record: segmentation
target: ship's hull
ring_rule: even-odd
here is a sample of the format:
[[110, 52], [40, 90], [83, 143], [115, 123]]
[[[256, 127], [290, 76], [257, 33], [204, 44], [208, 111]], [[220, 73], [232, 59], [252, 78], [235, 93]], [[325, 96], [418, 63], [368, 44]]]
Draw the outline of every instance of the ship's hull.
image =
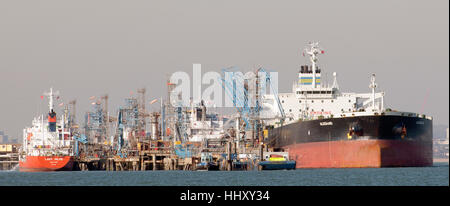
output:
[[26, 172], [33, 172], [54, 171], [70, 171], [74, 168], [73, 167], [74, 160], [72, 156], [26, 156], [24, 160], [19, 161], [19, 171]]
[[[306, 121], [294, 123], [270, 130], [269, 135], [269, 146], [287, 151], [291, 159], [296, 160], [296, 168], [342, 168], [365, 167], [420, 167], [432, 165], [432, 120], [416, 117], [394, 116], [362, 116], [358, 117], [336, 118]], [[349, 132], [356, 127], [357, 131]]]

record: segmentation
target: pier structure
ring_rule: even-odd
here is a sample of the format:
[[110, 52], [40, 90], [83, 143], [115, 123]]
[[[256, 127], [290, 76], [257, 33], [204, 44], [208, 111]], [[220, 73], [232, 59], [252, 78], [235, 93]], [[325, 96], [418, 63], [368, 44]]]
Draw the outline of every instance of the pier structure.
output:
[[85, 113], [84, 123], [78, 124], [75, 117], [75, 106], [77, 101], [73, 100], [66, 104], [65, 113], [68, 119], [66, 127], [70, 129], [73, 138], [71, 143], [74, 151], [74, 161], [73, 170], [82, 171], [102, 170], [107, 171], [188, 170], [251, 170], [257, 168], [257, 164], [261, 159], [263, 150], [268, 150], [264, 143], [267, 129], [260, 115], [262, 94], [260, 90], [270, 84], [268, 77], [260, 77], [259, 73], [269, 74], [262, 69], [256, 69], [251, 79], [237, 86], [244, 88], [244, 96], [235, 96], [234, 83], [223, 79], [223, 85], [235, 105], [236, 110], [229, 114], [220, 114], [216, 112], [207, 112], [208, 103], [202, 99], [192, 100], [190, 106], [183, 105], [172, 97], [176, 84], [167, 81], [167, 99], [162, 98], [154, 98], [146, 99], [146, 88], [140, 88], [136, 92], [130, 91], [130, 97], [125, 98], [124, 104], [111, 113], [108, 107], [109, 95], [92, 96], [88, 99], [92, 108]]
[[[193, 171], [197, 170], [196, 166], [200, 161], [199, 152], [195, 152], [193, 151], [191, 155], [181, 154], [171, 146], [171, 142], [160, 142], [159, 145], [142, 150], [126, 157], [121, 157], [117, 155], [113, 156], [94, 157], [82, 156], [76, 158], [75, 163], [74, 170], [79, 171], [94, 171], [98, 170], [109, 171], [145, 171], [168, 170], [180, 170]], [[261, 151], [261, 148], [246, 148], [246, 156], [242, 158], [238, 158], [243, 151], [243, 148], [236, 148], [236, 144], [231, 142], [226, 142], [225, 147], [205, 148], [193, 148], [193, 150], [201, 150], [212, 154], [213, 161], [219, 165], [219, 169], [224, 171], [245, 170], [252, 170], [257, 169], [257, 164], [259, 160], [255, 159]], [[151, 141], [150, 143], [155, 143]]]
[[[167, 81], [167, 100], [160, 98], [155, 98], [151, 101], [147, 101], [145, 88], [138, 89], [136, 93], [130, 91], [130, 95], [137, 94], [138, 96], [125, 99], [125, 104], [118, 109], [117, 116], [111, 115], [107, 106], [108, 94], [99, 98], [91, 97], [93, 108], [91, 112], [86, 113], [84, 132], [88, 138], [88, 143], [81, 143], [79, 155], [76, 159], [74, 168], [81, 171], [92, 170], [121, 171], [174, 170], [193, 170], [202, 169], [197, 166], [207, 157], [208, 165], [215, 165], [220, 170], [232, 171], [237, 170], [252, 170], [257, 168], [257, 164], [261, 160], [262, 152], [268, 150], [264, 145], [264, 141], [267, 136], [264, 131], [265, 127], [259, 113], [261, 109], [261, 88], [265, 87], [271, 83], [267, 72], [261, 68], [254, 71], [249, 80], [243, 84], [238, 86], [244, 88], [244, 96], [235, 96], [234, 83], [224, 79], [222, 83], [229, 97], [235, 103], [236, 111], [229, 115], [207, 113], [207, 103], [202, 100], [193, 100], [190, 107], [184, 106], [171, 97], [176, 84]], [[159, 100], [160, 106], [155, 112], [155, 104]], [[150, 107], [145, 107], [146, 103], [150, 103]], [[260, 77], [260, 73], [268, 75]], [[207, 170], [212, 169], [206, 166]]]
[[18, 158], [18, 149], [20, 145], [16, 144], [0, 144], [0, 170], [12, 170], [17, 167], [18, 163], [19, 163]]

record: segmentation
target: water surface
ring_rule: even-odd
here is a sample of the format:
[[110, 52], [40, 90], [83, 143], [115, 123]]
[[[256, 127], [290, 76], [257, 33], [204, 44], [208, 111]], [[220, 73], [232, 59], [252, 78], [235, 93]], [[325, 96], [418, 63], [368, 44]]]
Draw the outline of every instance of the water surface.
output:
[[0, 171], [0, 185], [3, 186], [449, 186], [449, 163], [436, 163], [433, 167], [379, 168], [323, 169], [303, 169], [283, 171], [168, 171], [127, 171], [119, 172], [97, 171], [44, 172], [28, 173], [13, 171]]

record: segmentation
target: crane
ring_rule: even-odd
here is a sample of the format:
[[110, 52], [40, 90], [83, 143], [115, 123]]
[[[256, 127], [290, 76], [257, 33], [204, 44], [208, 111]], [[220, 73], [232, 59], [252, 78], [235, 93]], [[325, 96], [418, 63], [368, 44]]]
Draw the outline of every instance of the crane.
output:
[[[256, 111], [252, 111], [252, 109], [248, 105], [248, 90], [245, 86], [241, 81], [237, 81], [240, 79], [244, 80], [242, 73], [236, 72], [230, 72], [225, 69], [223, 69], [223, 73], [224, 73], [226, 72], [232, 76], [229, 78], [220, 78], [219, 80], [222, 84], [222, 86], [224, 89], [227, 95], [231, 98], [233, 102], [233, 106], [235, 106], [241, 116], [241, 117], [245, 124], [245, 128], [246, 130], [250, 128], [249, 117]], [[238, 89], [236, 88], [242, 88], [243, 90], [243, 94], [235, 94], [238, 93]], [[258, 105], [253, 109], [258, 110], [259, 109]]]
[[78, 156], [79, 154], [79, 149], [78, 142], [80, 142], [84, 144], [86, 144], [88, 142], [86, 136], [83, 134], [81, 134], [80, 137], [79, 137], [75, 135], [74, 134], [73, 138], [75, 141], [75, 155]]
[[123, 121], [123, 110], [124, 109], [120, 108], [118, 114], [116, 129], [117, 141], [117, 153], [122, 159], [124, 156], [124, 154], [122, 152], [122, 148], [124, 140], [123, 137], [123, 132], [124, 128]]
[[286, 118], [286, 115], [283, 108], [281, 103], [277, 92], [274, 88], [272, 84], [272, 79], [270, 73], [265, 70], [264, 68], [260, 68], [259, 71], [264, 72], [266, 75], [266, 79], [265, 77], [266, 84], [269, 83], [269, 88], [270, 86], [273, 95], [278, 107], [280, 114], [281, 117], [280, 118], [281, 126]]

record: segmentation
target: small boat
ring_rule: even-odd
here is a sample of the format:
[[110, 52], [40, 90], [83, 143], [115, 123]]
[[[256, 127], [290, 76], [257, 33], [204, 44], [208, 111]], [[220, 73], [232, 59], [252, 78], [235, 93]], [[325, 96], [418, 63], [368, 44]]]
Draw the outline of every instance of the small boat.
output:
[[219, 164], [215, 162], [214, 161], [212, 156], [211, 153], [207, 152], [202, 152], [201, 155], [201, 162], [196, 165], [196, 170], [199, 171], [218, 171], [219, 169]]
[[274, 153], [270, 154], [268, 160], [259, 162], [259, 169], [262, 170], [288, 170], [295, 169], [296, 167], [296, 161], [292, 160], [289, 160], [289, 159], [286, 153], [281, 154], [272, 154]]

